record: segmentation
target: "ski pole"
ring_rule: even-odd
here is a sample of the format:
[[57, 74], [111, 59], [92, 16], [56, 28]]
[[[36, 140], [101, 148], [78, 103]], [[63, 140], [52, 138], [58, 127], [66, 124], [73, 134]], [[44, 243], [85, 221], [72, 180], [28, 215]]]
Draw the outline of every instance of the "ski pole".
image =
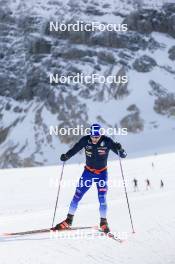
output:
[[127, 202], [128, 209], [129, 213], [130, 219], [132, 230], [133, 233], [135, 233], [133, 222], [131, 213], [129, 201], [126, 187], [125, 179], [123, 171], [123, 169], [120, 156], [119, 153], [118, 151], [118, 153], [119, 161], [121, 173], [122, 176], [124, 189]]
[[63, 174], [65, 162], [63, 162], [62, 167], [61, 174], [58, 186], [57, 196], [55, 205], [53, 218], [52, 222], [52, 226], [53, 228], [56, 213], [58, 201], [59, 199], [60, 190], [62, 178], [63, 178]]

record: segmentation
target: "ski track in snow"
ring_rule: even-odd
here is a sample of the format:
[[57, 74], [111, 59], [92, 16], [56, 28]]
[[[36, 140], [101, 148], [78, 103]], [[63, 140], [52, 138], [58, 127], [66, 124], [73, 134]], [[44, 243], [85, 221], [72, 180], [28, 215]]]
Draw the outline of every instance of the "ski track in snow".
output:
[[[125, 175], [127, 179], [127, 186], [136, 233], [132, 235], [130, 225], [125, 197], [123, 192], [123, 188], [113, 187], [109, 187], [108, 199], [109, 205], [108, 218], [112, 231], [127, 235], [127, 241], [121, 244], [105, 237], [103, 239], [91, 236], [88, 230], [83, 232], [90, 235], [85, 238], [65, 238], [63, 239], [51, 238], [49, 233], [16, 237], [6, 237], [0, 236], [0, 264], [7, 264], [12, 263], [17, 264], [42, 264], [67, 263], [74, 262], [78, 263], [105, 264], [110, 263], [133, 264], [137, 263], [150, 264], [175, 264], [175, 258], [174, 244], [175, 240], [175, 215], [174, 206], [175, 194], [174, 189], [175, 185], [175, 181], [174, 177], [175, 173], [174, 165], [175, 153], [133, 159], [122, 161]], [[43, 168], [18, 169], [0, 170], [0, 198], [1, 202], [0, 211], [0, 232], [21, 231], [40, 228], [50, 227], [56, 193], [56, 188], [49, 184], [52, 176], [52, 183], [57, 180], [61, 167], [50, 166]], [[98, 211], [98, 202], [94, 185], [81, 202], [75, 218], [74, 226], [91, 225], [97, 225], [99, 220]], [[64, 218], [67, 212], [68, 206], [74, 192], [74, 186], [69, 188], [69, 190], [62, 188], [56, 220], [56, 222]], [[83, 168], [83, 164], [75, 165], [67, 165], [63, 176], [65, 180], [72, 179], [76, 182], [78, 179]], [[109, 179], [120, 181], [121, 177], [118, 163], [115, 160], [109, 163]], [[133, 192], [131, 182], [134, 176], [138, 179], [140, 191], [136, 193]], [[145, 178], [147, 177], [151, 180], [152, 188], [150, 191], [145, 191]], [[165, 184], [165, 190], [160, 190], [160, 180], [162, 177]], [[154, 162], [154, 167], [151, 166], [152, 162]]]

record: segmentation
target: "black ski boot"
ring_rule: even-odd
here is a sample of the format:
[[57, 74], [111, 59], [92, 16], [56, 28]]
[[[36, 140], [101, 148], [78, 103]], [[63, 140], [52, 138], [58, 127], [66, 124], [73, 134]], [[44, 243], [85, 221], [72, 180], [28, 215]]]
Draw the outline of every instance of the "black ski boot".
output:
[[101, 230], [105, 233], [109, 233], [110, 231], [107, 220], [106, 218], [101, 218], [100, 222], [100, 226]]
[[60, 230], [71, 229], [72, 221], [73, 223], [73, 218], [74, 216], [70, 214], [68, 214], [66, 219], [60, 223], [59, 223], [54, 227], [50, 229], [53, 231]]

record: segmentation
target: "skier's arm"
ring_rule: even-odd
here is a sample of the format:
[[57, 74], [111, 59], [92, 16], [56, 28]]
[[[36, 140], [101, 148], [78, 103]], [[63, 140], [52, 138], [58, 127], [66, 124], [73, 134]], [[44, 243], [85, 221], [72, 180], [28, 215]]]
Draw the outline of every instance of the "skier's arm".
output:
[[120, 143], [116, 142], [114, 142], [111, 138], [110, 141], [110, 148], [111, 150], [122, 158], [124, 158], [128, 155], [127, 154], [123, 148], [122, 147]]
[[83, 138], [82, 138], [69, 150], [66, 154], [62, 154], [60, 158], [62, 160], [60, 161], [65, 161], [69, 159], [77, 153], [85, 146], [86, 142], [86, 140], [84, 136]]

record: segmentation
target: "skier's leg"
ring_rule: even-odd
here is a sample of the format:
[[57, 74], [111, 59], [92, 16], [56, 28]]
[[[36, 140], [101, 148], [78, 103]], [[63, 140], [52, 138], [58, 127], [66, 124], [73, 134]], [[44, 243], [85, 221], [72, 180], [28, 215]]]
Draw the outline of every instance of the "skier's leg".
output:
[[69, 229], [72, 224], [73, 220], [74, 214], [78, 206], [79, 201], [81, 200], [83, 196], [90, 187], [91, 187], [92, 183], [92, 176], [90, 175], [91, 173], [86, 170], [85, 169], [80, 179], [73, 198], [70, 205], [68, 215], [67, 213], [67, 218], [63, 221], [62, 222], [57, 224], [52, 230]]
[[69, 210], [67, 214], [74, 215], [75, 212], [78, 206], [79, 201], [80, 201], [86, 192], [88, 191], [92, 184], [92, 179], [91, 172], [84, 170], [84, 171], [80, 179], [77, 187], [73, 198], [70, 204]]
[[107, 221], [107, 203], [106, 198], [108, 189], [107, 182], [107, 171], [103, 171], [99, 176], [99, 178], [97, 182], [96, 183], [97, 188], [98, 192], [98, 197], [100, 205], [99, 207], [100, 217], [100, 226], [104, 232], [109, 233], [107, 232], [111, 232], [110, 231]]
[[98, 197], [100, 205], [99, 210], [101, 219], [102, 218], [106, 218], [107, 212], [107, 206], [106, 197], [108, 188], [107, 183], [107, 171], [105, 171], [99, 175], [99, 179], [96, 183], [97, 188], [98, 192]]

